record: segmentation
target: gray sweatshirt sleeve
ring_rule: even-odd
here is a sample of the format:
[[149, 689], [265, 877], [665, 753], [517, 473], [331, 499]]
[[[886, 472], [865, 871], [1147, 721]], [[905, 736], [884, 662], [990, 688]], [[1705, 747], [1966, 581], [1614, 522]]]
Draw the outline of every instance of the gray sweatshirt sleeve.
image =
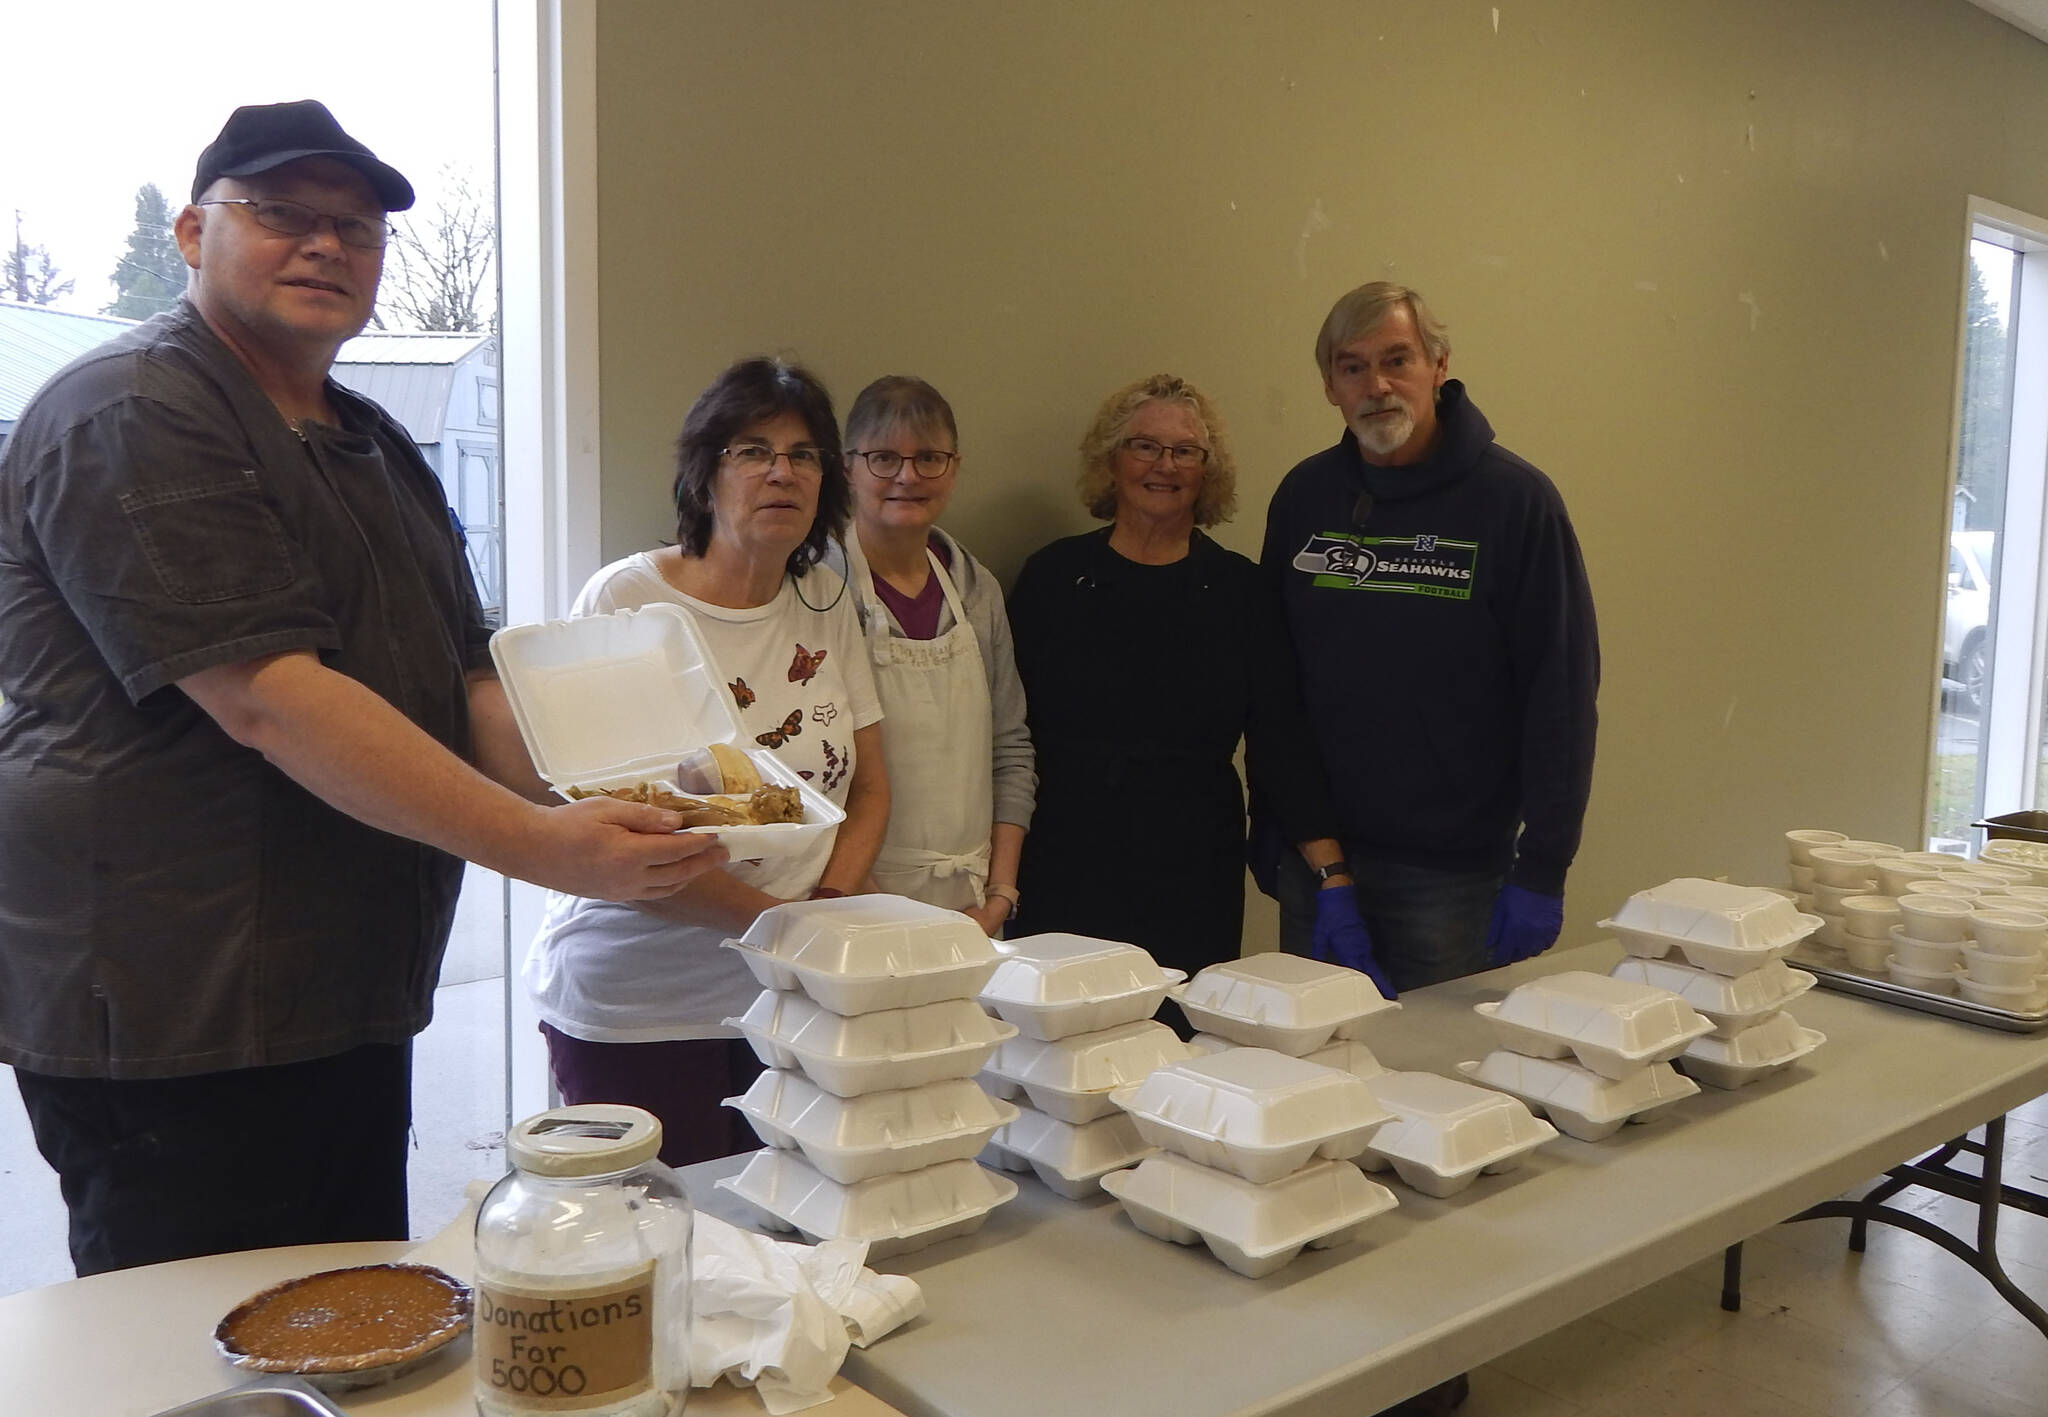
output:
[[954, 540], [960, 562], [969, 568], [962, 594], [967, 617], [976, 634], [988, 682], [992, 716], [993, 760], [993, 815], [995, 822], [1012, 823], [1028, 830], [1034, 809], [1037, 780], [1034, 749], [1027, 726], [1025, 693], [1016, 665], [1010, 628], [1001, 587], [995, 576]]

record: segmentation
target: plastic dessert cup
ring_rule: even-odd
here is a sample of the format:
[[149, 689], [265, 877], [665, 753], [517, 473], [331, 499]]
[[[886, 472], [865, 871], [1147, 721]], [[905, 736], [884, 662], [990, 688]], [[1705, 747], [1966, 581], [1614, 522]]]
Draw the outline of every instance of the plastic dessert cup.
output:
[[1130, 1169], [1103, 1176], [1100, 1188], [1118, 1198], [1135, 1227], [1154, 1237], [1184, 1245], [1204, 1243], [1230, 1270], [1257, 1279], [1281, 1269], [1307, 1248], [1328, 1248], [1357, 1240], [1367, 1222], [1398, 1204], [1393, 1193], [1344, 1161], [1320, 1161], [1275, 1182], [1259, 1185], [1172, 1154], [1159, 1154]]
[[1861, 973], [1880, 975], [1885, 972], [1888, 961], [1894, 952], [1895, 940], [1880, 941], [1844, 936], [1842, 940], [1843, 951], [1851, 968]]
[[1017, 1030], [985, 1014], [970, 998], [852, 1016], [837, 1015], [801, 993], [764, 991], [743, 1016], [724, 1020], [744, 1033], [757, 1056], [769, 1067], [798, 1070], [819, 1086], [843, 1098], [909, 1088], [947, 1079], [972, 1077]]
[[1613, 930], [1628, 953], [1644, 957], [1663, 957], [1676, 948], [1690, 964], [1727, 974], [1740, 974], [1788, 953], [1824, 923], [1819, 916], [1801, 914], [1792, 903], [1766, 889], [1733, 885], [1694, 878], [1681, 878], [1631, 896], [1611, 920], [1600, 922], [1600, 928]]
[[1639, 1068], [1676, 1057], [1690, 1041], [1710, 1033], [1715, 1026], [1669, 989], [1582, 971], [1568, 971], [1520, 984], [1499, 1002], [1475, 1005], [1475, 1011], [1488, 1020], [1504, 1047], [1535, 1057], [1561, 1057], [1569, 1054], [1600, 1075], [1618, 1079]]
[[1955, 993], [1955, 967], [1930, 969], [1915, 968], [1902, 962], [1895, 954], [1887, 960], [1886, 970], [1893, 983], [1929, 994], [1943, 995]]
[[799, 1073], [772, 1068], [759, 1076], [744, 1094], [723, 1103], [745, 1115], [756, 1134], [769, 1146], [797, 1149], [825, 1177], [846, 1184], [975, 1156], [999, 1128], [1019, 1117], [1016, 1106], [990, 1098], [971, 1078], [945, 1080], [918, 1087], [842, 1099]]
[[1988, 953], [1972, 945], [1964, 945], [1960, 952], [1964, 977], [1976, 983], [2000, 987], [2031, 986], [2040, 973], [2044, 957], [2040, 955], [2009, 955]]
[[1678, 1061], [1678, 1068], [1699, 1082], [1725, 1089], [1739, 1088], [1785, 1068], [1826, 1042], [1823, 1033], [1799, 1025], [1789, 1011], [1782, 1011], [1769, 1020], [1730, 1039], [1708, 1038], [1696, 1041]]
[[1917, 939], [1959, 943], [1971, 933], [1970, 919], [1977, 907], [1974, 900], [1911, 891], [1898, 899], [1902, 925], [1906, 933]]
[[1698, 1086], [1665, 1063], [1642, 1068], [1623, 1081], [1604, 1078], [1572, 1061], [1535, 1058], [1499, 1049], [1482, 1060], [1461, 1062], [1458, 1069], [1474, 1082], [1521, 1099], [1535, 1114], [1546, 1118], [1567, 1135], [1582, 1141], [1600, 1141], [1613, 1135], [1627, 1123], [1646, 1121], [1656, 1109], [1698, 1093]]
[[1628, 957], [1619, 962], [1610, 973], [1612, 978], [1659, 987], [1680, 996], [1713, 1025], [1713, 1036], [1729, 1037], [1764, 1020], [1813, 987], [1816, 976], [1773, 960], [1746, 974], [1728, 977], [1668, 959], [1656, 960]]
[[1978, 899], [1985, 893], [1983, 887], [1964, 882], [1951, 881], [1945, 878], [1909, 882], [1906, 890], [1899, 898], [1902, 903], [1907, 896], [1943, 896], [1970, 901]]
[[1878, 853], [1839, 845], [1814, 849], [1812, 854], [1816, 885], [1827, 885], [1842, 888], [1870, 889], [1877, 880], [1876, 864]]
[[1902, 923], [1902, 913], [1896, 898], [1886, 895], [1866, 894], [1847, 897], [1842, 903], [1845, 933], [1875, 939], [1887, 939], [1892, 928]]
[[1835, 844], [1837, 848], [1867, 852], [1874, 858], [1900, 858], [1908, 854], [1902, 846], [1884, 842], [1846, 838], [1842, 841]]
[[1980, 949], [1990, 953], [2017, 954], [2038, 954], [2048, 946], [2048, 914], [2024, 910], [1978, 909], [1969, 916], [1970, 931]]
[[1984, 983], [1959, 972], [1955, 979], [1955, 987], [1962, 997], [1973, 1003], [2019, 1013], [2038, 1013], [2048, 1006], [2048, 990], [2044, 990], [2038, 982], [2012, 986], [2004, 986]]
[[885, 1175], [846, 1186], [825, 1177], [793, 1151], [772, 1148], [756, 1152], [737, 1175], [721, 1178], [714, 1184], [740, 1199], [763, 1228], [799, 1231], [807, 1240], [846, 1239], [867, 1241], [869, 1260], [905, 1253], [978, 1230], [994, 1208], [1016, 1197], [1016, 1183], [964, 1159], [911, 1172]]
[[1824, 947], [1841, 950], [1849, 937], [1844, 925], [1845, 916], [1816, 909], [1815, 914], [1822, 922], [1810, 938]]
[[1014, 1038], [999, 1047], [982, 1072], [983, 1085], [994, 1095], [1008, 1099], [1024, 1093], [1032, 1107], [1064, 1122], [1083, 1123], [1118, 1112], [1109, 1095], [1116, 1088], [1139, 1081], [1158, 1067], [1187, 1059], [1194, 1051], [1163, 1023], [1147, 1020], [1053, 1041]]
[[1812, 867], [1803, 865], [1794, 864], [1790, 869], [1791, 882], [1795, 890], [1803, 894], [1810, 894], [1815, 879]]
[[1364, 974], [1336, 965], [1284, 953], [1266, 953], [1210, 966], [1169, 993], [1196, 1028], [1248, 1046], [1299, 1056], [1337, 1039], [1356, 1038], [1365, 1019], [1400, 1005], [1384, 998]]
[[1378, 1129], [1358, 1163], [1370, 1172], [1392, 1168], [1409, 1187], [1434, 1197], [1447, 1197], [1465, 1189], [1482, 1173], [1505, 1173], [1521, 1165], [1530, 1151], [1557, 1136], [1557, 1128], [1537, 1118], [1522, 1101], [1481, 1086], [1428, 1073], [1390, 1072], [1367, 1081], [1377, 1099], [1398, 1118]]
[[1050, 1041], [1153, 1017], [1168, 988], [1186, 979], [1181, 971], [1162, 968], [1139, 946], [1069, 934], [1043, 934], [996, 945], [1000, 959], [979, 997], [983, 1005], [1033, 1039]]
[[977, 924], [962, 914], [896, 896], [867, 895], [783, 903], [762, 912], [743, 937], [723, 944], [738, 953], [764, 988], [801, 991], [837, 1014], [852, 1015], [958, 999], [973, 999], [997, 967], [997, 951]]
[[1241, 1048], [1164, 1066], [1137, 1083], [1115, 1090], [1111, 1099], [1131, 1116], [1145, 1142], [1258, 1183], [1273, 1182], [1317, 1158], [1346, 1159], [1360, 1154], [1374, 1130], [1393, 1116], [1376, 1100], [1367, 1082], [1358, 1076], [1265, 1049]]
[[1902, 965], [1910, 969], [1923, 971], [1948, 972], [1957, 967], [1968, 941], [1931, 941], [1919, 939], [1907, 933], [1904, 926], [1893, 927], [1887, 942], [1891, 955]]
[[1098, 1191], [1103, 1175], [1133, 1165], [1154, 1153], [1155, 1148], [1144, 1140], [1132, 1119], [1119, 1113], [1078, 1124], [1064, 1122], [1033, 1109], [1026, 1109], [996, 1133], [982, 1153], [982, 1162], [1010, 1171], [1032, 1170], [1049, 1189], [1069, 1199], [1082, 1199]]
[[1922, 880], [1938, 880], [1941, 874], [1937, 868], [1912, 863], [1899, 858], [1890, 858], [1877, 861], [1879, 893], [1887, 896], [1896, 897], [1904, 893], [1912, 882]]
[[1785, 832], [1791, 865], [1811, 869], [1813, 863], [1811, 853], [1817, 847], [1829, 847], [1836, 846], [1846, 839], [1843, 833], [1822, 829], [1796, 829]]

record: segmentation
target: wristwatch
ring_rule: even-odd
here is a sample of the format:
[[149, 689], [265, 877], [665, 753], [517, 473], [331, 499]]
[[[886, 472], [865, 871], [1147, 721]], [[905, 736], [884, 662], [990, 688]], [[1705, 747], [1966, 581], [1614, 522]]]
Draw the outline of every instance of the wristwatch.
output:
[[1333, 876], [1351, 876], [1351, 867], [1347, 861], [1340, 859], [1322, 866], [1309, 868], [1319, 884], [1326, 884]]

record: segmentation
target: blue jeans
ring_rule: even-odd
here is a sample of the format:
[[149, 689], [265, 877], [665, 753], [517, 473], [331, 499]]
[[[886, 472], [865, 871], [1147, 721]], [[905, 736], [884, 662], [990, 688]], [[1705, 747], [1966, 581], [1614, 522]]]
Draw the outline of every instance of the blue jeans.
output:
[[[1457, 872], [1374, 859], [1362, 853], [1347, 853], [1356, 884], [1360, 912], [1372, 940], [1374, 955], [1399, 990], [1404, 991], [1493, 968], [1486, 943], [1493, 906], [1506, 877], [1501, 871]], [[1310, 955], [1318, 883], [1297, 853], [1288, 849], [1279, 860], [1276, 875], [1281, 947], [1286, 953]]]

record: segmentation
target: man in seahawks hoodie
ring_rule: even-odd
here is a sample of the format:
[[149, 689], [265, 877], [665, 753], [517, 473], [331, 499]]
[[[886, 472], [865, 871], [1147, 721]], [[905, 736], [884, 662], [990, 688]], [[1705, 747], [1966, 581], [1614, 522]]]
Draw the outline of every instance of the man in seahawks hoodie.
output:
[[1578, 544], [1557, 489], [1542, 472], [1496, 443], [1491, 426], [1448, 371], [1447, 333], [1415, 291], [1378, 281], [1341, 296], [1322, 325], [1315, 347], [1326, 396], [1347, 425], [1338, 444], [1301, 462], [1282, 480], [1269, 509], [1261, 566], [1279, 588], [1342, 830], [1343, 857], [1305, 863], [1286, 851], [1275, 864], [1283, 949], [1348, 963], [1404, 990], [1530, 957], [1550, 947], [1561, 929], [1564, 880], [1580, 840], [1594, 751], [1599, 663], [1593, 604]]

